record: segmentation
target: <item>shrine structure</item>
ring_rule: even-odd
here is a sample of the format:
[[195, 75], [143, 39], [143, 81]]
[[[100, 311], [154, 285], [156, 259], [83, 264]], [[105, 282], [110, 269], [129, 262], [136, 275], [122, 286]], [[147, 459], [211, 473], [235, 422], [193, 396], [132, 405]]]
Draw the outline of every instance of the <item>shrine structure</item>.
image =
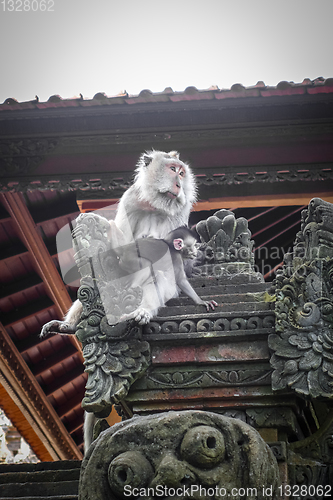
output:
[[[282, 82], [274, 89], [259, 83], [251, 89], [237, 86], [226, 92], [215, 88], [200, 92], [191, 87], [181, 94], [167, 90], [159, 95], [144, 91], [137, 97], [96, 95], [92, 100], [63, 100], [55, 95], [46, 103], [17, 103], [9, 98], [0, 108], [1, 152], [2, 247], [7, 251], [1, 261], [3, 278], [0, 376], [2, 405], [8, 416], [42, 461], [38, 464], [0, 466], [0, 498], [74, 498], [90, 499], [95, 471], [104, 474], [98, 499], [119, 498], [130, 481], [129, 471], [145, 481], [137, 487], [157, 487], [156, 479], [170, 487], [194, 485], [213, 488], [254, 488], [239, 497], [309, 496], [320, 499], [332, 497], [333, 472], [332, 439], [332, 230], [333, 92], [332, 79], [296, 84]], [[129, 184], [138, 154], [149, 148], [177, 150], [191, 163], [198, 181], [200, 198], [192, 217], [201, 238], [203, 258], [190, 282], [200, 296], [213, 298], [220, 305], [209, 313], [182, 296], [169, 302], [147, 326], [140, 327], [127, 323], [114, 329], [97, 313], [98, 297], [85, 268], [82, 272], [84, 312], [76, 338], [57, 336], [42, 340], [37, 336], [43, 323], [62, 316], [76, 295], [77, 287], [59, 275], [59, 254], [54, 245], [56, 231], [78, 217], [77, 204], [85, 222], [96, 208], [106, 215]], [[256, 252], [283, 234], [285, 256], [266, 273], [259, 272]], [[96, 429], [96, 440], [82, 462], [83, 407], [103, 417], [113, 408], [107, 424], [101, 420]], [[190, 451], [200, 444], [206, 447], [202, 464]], [[241, 470], [245, 463], [249, 475], [240, 476], [240, 484], [230, 476], [232, 470]], [[285, 213], [272, 222], [275, 207], [284, 207]], [[132, 469], [141, 449], [142, 470]], [[262, 213], [268, 214], [264, 227], [255, 226]], [[116, 446], [118, 459], [109, 451]], [[102, 469], [97, 456], [105, 457]], [[170, 456], [177, 458], [175, 470]], [[100, 278], [107, 283], [112, 275]]]

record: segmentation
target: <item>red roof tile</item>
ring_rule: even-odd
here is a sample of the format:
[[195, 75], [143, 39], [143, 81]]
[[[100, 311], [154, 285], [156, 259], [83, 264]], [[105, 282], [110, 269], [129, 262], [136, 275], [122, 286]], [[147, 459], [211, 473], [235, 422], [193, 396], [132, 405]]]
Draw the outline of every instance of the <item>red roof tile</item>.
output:
[[220, 89], [216, 86], [213, 86], [208, 89], [200, 90], [192, 86], [187, 88], [181, 92], [175, 92], [169, 87], [162, 92], [154, 93], [149, 90], [143, 90], [137, 95], [129, 95], [125, 92], [115, 96], [108, 96], [102, 92], [96, 93], [93, 99], [84, 99], [83, 96], [68, 99], [64, 99], [58, 95], [50, 96], [47, 102], [39, 102], [37, 95], [34, 101], [20, 102], [13, 98], [7, 98], [0, 106], [0, 111], [12, 111], [30, 109], [42, 109], [70, 107], [84, 107], [114, 105], [131, 105], [147, 103], [194, 101], [206, 100], [255, 97], [287, 96], [294, 95], [310, 94], [333, 93], [333, 78], [324, 79], [320, 77], [314, 80], [305, 79], [300, 83], [281, 81], [275, 86], [266, 86], [263, 81], [258, 81], [255, 86], [245, 87], [238, 83], [234, 84], [230, 89]]

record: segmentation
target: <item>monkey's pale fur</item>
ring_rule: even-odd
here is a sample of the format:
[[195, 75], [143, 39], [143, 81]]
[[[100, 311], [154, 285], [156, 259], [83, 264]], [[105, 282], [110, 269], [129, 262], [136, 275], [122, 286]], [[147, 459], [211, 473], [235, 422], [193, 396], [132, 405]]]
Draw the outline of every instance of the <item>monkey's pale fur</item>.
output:
[[[135, 173], [135, 179], [133, 185], [124, 193], [119, 202], [114, 222], [111, 226], [111, 232], [120, 229], [124, 237], [123, 243], [128, 243], [140, 237], [164, 238], [171, 230], [188, 224], [190, 212], [196, 200], [197, 194], [195, 178], [189, 166], [179, 159], [179, 153], [172, 151], [168, 153], [152, 150], [142, 155], [139, 159]], [[166, 173], [168, 166], [174, 164], [180, 165], [186, 173], [182, 178], [178, 177], [180, 186], [178, 196], [170, 199], [167, 194], [172, 188], [172, 180]], [[78, 324], [82, 310], [82, 304], [76, 300], [65, 317], [64, 322], [73, 328]]]

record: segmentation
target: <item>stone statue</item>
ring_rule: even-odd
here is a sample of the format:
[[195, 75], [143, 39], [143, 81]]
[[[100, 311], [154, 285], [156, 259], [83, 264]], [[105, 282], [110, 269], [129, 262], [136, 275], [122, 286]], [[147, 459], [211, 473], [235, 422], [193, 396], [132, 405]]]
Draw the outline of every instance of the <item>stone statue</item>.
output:
[[254, 262], [253, 247], [254, 243], [251, 239], [251, 233], [248, 227], [248, 221], [242, 217], [236, 219], [235, 215], [230, 210], [222, 209], [216, 212], [206, 220], [202, 220], [196, 225], [196, 229], [200, 237], [202, 243], [200, 249], [203, 256], [201, 264], [201, 274], [219, 276], [228, 273], [237, 273], [241, 272], [254, 273]]
[[139, 416], [115, 425], [103, 432], [91, 446], [82, 463], [79, 490], [79, 500], [100, 500], [143, 497], [152, 499], [156, 497], [195, 498], [218, 498], [232, 496], [235, 500], [244, 499], [263, 499], [267, 500], [277, 498], [277, 488], [279, 484], [279, 470], [272, 452], [255, 429], [240, 420], [209, 412], [188, 410], [180, 412], [173, 411], [147, 416]]
[[111, 252], [111, 246], [104, 226], [108, 223], [93, 214], [81, 214], [76, 221], [76, 226], [73, 232], [73, 244], [76, 252], [74, 257], [81, 275], [81, 285], [78, 291], [78, 298], [82, 304], [82, 314], [76, 329], [76, 335], [83, 347], [83, 355], [85, 359], [85, 370], [88, 374], [85, 396], [82, 402], [82, 406], [86, 411], [106, 416], [110, 413], [112, 404], [116, 404], [125, 397], [132, 383], [139, 378], [149, 365], [150, 359], [150, 348], [147, 342], [141, 340], [142, 334], [142, 327], [133, 321], [122, 322], [118, 320], [122, 314], [131, 312], [139, 306], [142, 296], [142, 289], [138, 287], [131, 288], [127, 286], [127, 280], [121, 276], [116, 256]]
[[316, 398], [333, 399], [333, 293], [332, 289], [333, 275], [333, 205], [315, 197], [310, 203], [308, 209], [303, 211], [301, 230], [297, 235], [292, 254], [286, 254], [283, 269], [276, 276], [276, 333], [269, 336], [269, 346], [272, 352], [271, 364], [274, 369], [272, 377], [272, 388], [277, 390], [289, 387], [299, 393]]

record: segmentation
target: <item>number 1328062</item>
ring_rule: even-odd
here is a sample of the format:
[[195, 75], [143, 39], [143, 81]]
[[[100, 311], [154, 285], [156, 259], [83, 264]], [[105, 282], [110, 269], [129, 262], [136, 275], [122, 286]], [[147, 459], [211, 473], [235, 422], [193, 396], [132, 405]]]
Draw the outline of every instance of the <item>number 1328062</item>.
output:
[[43, 12], [54, 12], [54, 8], [55, 4], [54, 0], [2, 0], [1, 3], [3, 12], [38, 12], [36, 11]]

